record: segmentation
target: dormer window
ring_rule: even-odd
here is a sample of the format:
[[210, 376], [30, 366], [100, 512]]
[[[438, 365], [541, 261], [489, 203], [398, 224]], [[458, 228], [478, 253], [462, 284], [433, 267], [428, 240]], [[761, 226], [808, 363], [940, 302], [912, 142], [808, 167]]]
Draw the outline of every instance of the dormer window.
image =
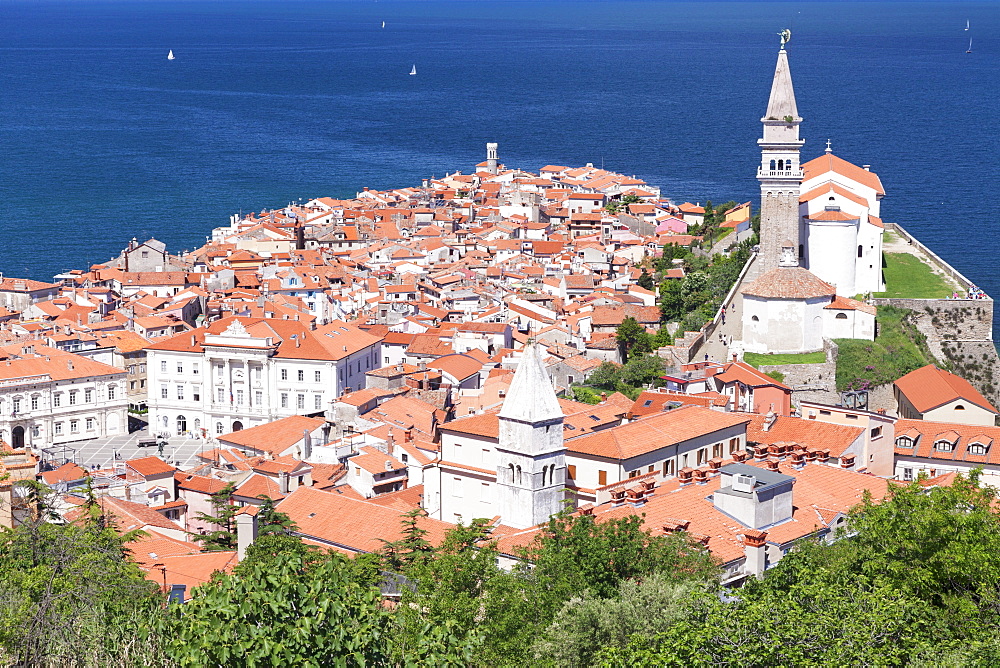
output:
[[914, 447], [914, 440], [907, 436], [902, 436], [896, 439], [896, 443], [897, 447], [904, 448], [910, 448]]
[[980, 442], [974, 442], [969, 444], [968, 449], [968, 453], [972, 455], [986, 455], [988, 450], [988, 445]]
[[940, 440], [935, 442], [935, 450], [943, 452], [951, 452], [955, 450], [955, 445], [953, 442], [945, 440]]

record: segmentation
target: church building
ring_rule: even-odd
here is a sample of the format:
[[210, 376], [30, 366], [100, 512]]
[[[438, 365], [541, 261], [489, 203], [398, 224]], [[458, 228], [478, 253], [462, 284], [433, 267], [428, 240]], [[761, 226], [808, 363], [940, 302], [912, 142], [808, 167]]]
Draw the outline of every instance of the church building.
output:
[[757, 141], [762, 153], [757, 175], [761, 189], [760, 251], [755, 259], [757, 278], [742, 288], [743, 308], [743, 350], [750, 352], [792, 353], [822, 350], [824, 338], [852, 338], [875, 339], [875, 308], [852, 298], [858, 294], [882, 290], [882, 223], [877, 214], [884, 191], [878, 177], [866, 167], [857, 167], [833, 155], [828, 144], [826, 154], [802, 165], [799, 152], [805, 141], [798, 136], [800, 123], [785, 45], [791, 33], [784, 32], [767, 108], [763, 119], [763, 137]]

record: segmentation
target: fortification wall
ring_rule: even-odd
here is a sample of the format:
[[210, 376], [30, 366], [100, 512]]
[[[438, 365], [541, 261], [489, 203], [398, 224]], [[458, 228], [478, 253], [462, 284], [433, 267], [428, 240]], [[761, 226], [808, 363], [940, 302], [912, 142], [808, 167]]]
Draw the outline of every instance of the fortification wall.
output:
[[972, 300], [879, 298], [871, 301], [877, 306], [888, 305], [910, 309], [913, 313], [912, 319], [918, 330], [926, 336], [929, 351], [943, 367], [967, 380], [996, 406], [1000, 400], [1000, 356], [992, 338], [994, 303], [992, 299]]
[[836, 362], [839, 351], [838, 347], [832, 340], [824, 340], [824, 351], [826, 355], [826, 362], [815, 364], [760, 365], [759, 370], [765, 373], [777, 371], [784, 375], [784, 383], [792, 388], [792, 403], [797, 404], [803, 400], [831, 404], [840, 404], [840, 397], [836, 390], [835, 384], [836, 370]]

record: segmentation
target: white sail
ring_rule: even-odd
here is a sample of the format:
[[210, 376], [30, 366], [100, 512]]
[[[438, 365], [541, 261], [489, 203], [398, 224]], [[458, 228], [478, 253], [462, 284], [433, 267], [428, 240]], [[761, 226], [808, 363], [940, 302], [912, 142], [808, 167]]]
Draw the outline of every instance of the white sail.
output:
[[967, 24], [965, 28], [965, 29], [967, 32], [970, 28], [970, 24], [969, 20], [967, 20]]
[[381, 26], [384, 30], [385, 26], [385, 21], [382, 21], [382, 26]]
[[416, 69], [415, 64], [414, 64], [411, 70], [410, 75], [416, 75]]
[[167, 58], [168, 60], [172, 60], [176, 58], [175, 57], [173, 54], [172, 50], [169, 50]]

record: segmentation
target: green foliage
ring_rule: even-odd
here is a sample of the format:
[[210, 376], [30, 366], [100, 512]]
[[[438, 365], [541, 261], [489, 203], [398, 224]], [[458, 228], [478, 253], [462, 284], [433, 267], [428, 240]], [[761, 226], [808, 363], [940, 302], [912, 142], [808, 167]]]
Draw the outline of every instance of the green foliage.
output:
[[257, 516], [258, 526], [258, 535], [282, 534], [287, 535], [297, 530], [297, 525], [290, 519], [288, 515], [276, 510], [274, 501], [265, 495], [261, 495], [262, 502], [259, 508]]
[[878, 313], [878, 328], [874, 342], [854, 339], [836, 339], [839, 350], [836, 366], [836, 386], [839, 391], [854, 389], [866, 389], [891, 383], [902, 376], [933, 361], [923, 354], [916, 342], [923, 338], [909, 319], [911, 311], [888, 306], [880, 306]]
[[665, 322], [669, 322], [678, 320], [682, 318], [685, 312], [685, 300], [683, 290], [683, 281], [678, 279], [666, 279], [661, 282], [659, 292], [660, 300], [661, 320]]
[[656, 382], [665, 371], [665, 363], [663, 359], [655, 355], [642, 354], [644, 355], [634, 355], [620, 370], [620, 382], [631, 388], [636, 388]]
[[642, 272], [637, 280], [637, 285], [647, 290], [653, 290], [655, 286], [653, 278], [645, 268]]
[[826, 353], [822, 351], [817, 352], [793, 354], [770, 354], [748, 353], [744, 353], [744, 361], [748, 364], [756, 368], [768, 365], [783, 365], [816, 364], [822, 363], [826, 361]]
[[918, 256], [908, 253], [885, 253], [883, 273], [887, 290], [873, 295], [877, 297], [894, 297], [920, 299], [937, 299], [949, 297], [955, 290], [947, 280], [937, 273]]
[[600, 364], [591, 374], [588, 378], [588, 383], [592, 386], [608, 390], [614, 391], [620, 380], [621, 366], [611, 362], [605, 361]]
[[580, 402], [594, 405], [600, 403], [601, 399], [600, 394], [592, 388], [580, 385], [573, 385], [571, 388], [574, 400]]
[[559, 611], [543, 635], [533, 646], [538, 661], [555, 665], [590, 665], [595, 654], [603, 648], [625, 647], [633, 635], [647, 642], [683, 618], [687, 607], [687, 598], [697, 589], [694, 583], [682, 582], [661, 573], [654, 573], [641, 579], [622, 580], [615, 595], [609, 598], [596, 597], [588, 591], [567, 601]]
[[204, 534], [191, 533], [192, 538], [202, 542], [204, 549], [211, 551], [235, 550], [237, 546], [235, 515], [241, 509], [232, 503], [232, 496], [235, 491], [235, 485], [231, 482], [225, 485], [221, 490], [211, 496], [211, 504], [214, 514], [199, 513], [196, 518], [201, 521], [214, 525], [219, 528]]
[[628, 316], [620, 323], [616, 330], [616, 337], [623, 360], [627, 360], [633, 353], [647, 353], [652, 351], [650, 336], [634, 317]]
[[617, 214], [622, 211], [623, 207], [620, 201], [611, 200], [606, 203], [604, 207], [605, 211], [610, 214]]
[[780, 383], [783, 383], [785, 379], [785, 375], [782, 371], [773, 370], [763, 374], [769, 377]]
[[162, 599], [157, 587], [127, 558], [126, 541], [137, 536], [137, 531], [121, 537], [90, 494], [80, 524], [52, 524], [52, 493], [36, 481], [18, 481], [13, 488], [28, 499], [30, 513], [21, 526], [0, 531], [0, 655], [5, 665], [34, 666], [62, 665], [95, 666], [157, 665], [155, 638], [140, 644], [139, 633], [158, 612]]
[[907, 665], [919, 657], [923, 665], [996, 665], [1000, 643], [994, 629], [1000, 615], [1000, 517], [997, 513], [995, 491], [978, 486], [976, 474], [967, 479], [959, 475], [951, 486], [927, 489], [918, 483], [890, 486], [887, 498], [879, 503], [867, 498], [849, 514], [852, 536], [833, 544], [807, 543], [787, 555], [759, 581], [753, 580], [739, 591], [737, 600], [725, 604], [713, 596], [696, 594], [689, 599], [681, 619], [653, 639], [635, 635], [627, 647], [610, 646], [601, 651], [598, 662], [605, 666], [648, 665]]
[[629, 193], [622, 196], [620, 202], [625, 205], [634, 204], [640, 204], [645, 201], [640, 197], [631, 193]]
[[427, 515], [426, 511], [421, 508], [415, 508], [403, 514], [402, 523], [402, 536], [399, 540], [392, 542], [383, 540], [384, 545], [382, 553], [384, 567], [389, 570], [396, 571], [424, 563], [429, 560], [433, 552], [433, 547], [426, 538], [428, 531], [419, 525], [419, 520]]
[[199, 587], [193, 599], [184, 606], [172, 606], [159, 630], [169, 656], [181, 666], [222, 665], [287, 665], [310, 666], [345, 665], [383, 665], [389, 652], [389, 616], [382, 611], [378, 591], [353, 581], [342, 557], [332, 555], [317, 562], [298, 554], [289, 554], [283, 559], [247, 565], [242, 571]]

